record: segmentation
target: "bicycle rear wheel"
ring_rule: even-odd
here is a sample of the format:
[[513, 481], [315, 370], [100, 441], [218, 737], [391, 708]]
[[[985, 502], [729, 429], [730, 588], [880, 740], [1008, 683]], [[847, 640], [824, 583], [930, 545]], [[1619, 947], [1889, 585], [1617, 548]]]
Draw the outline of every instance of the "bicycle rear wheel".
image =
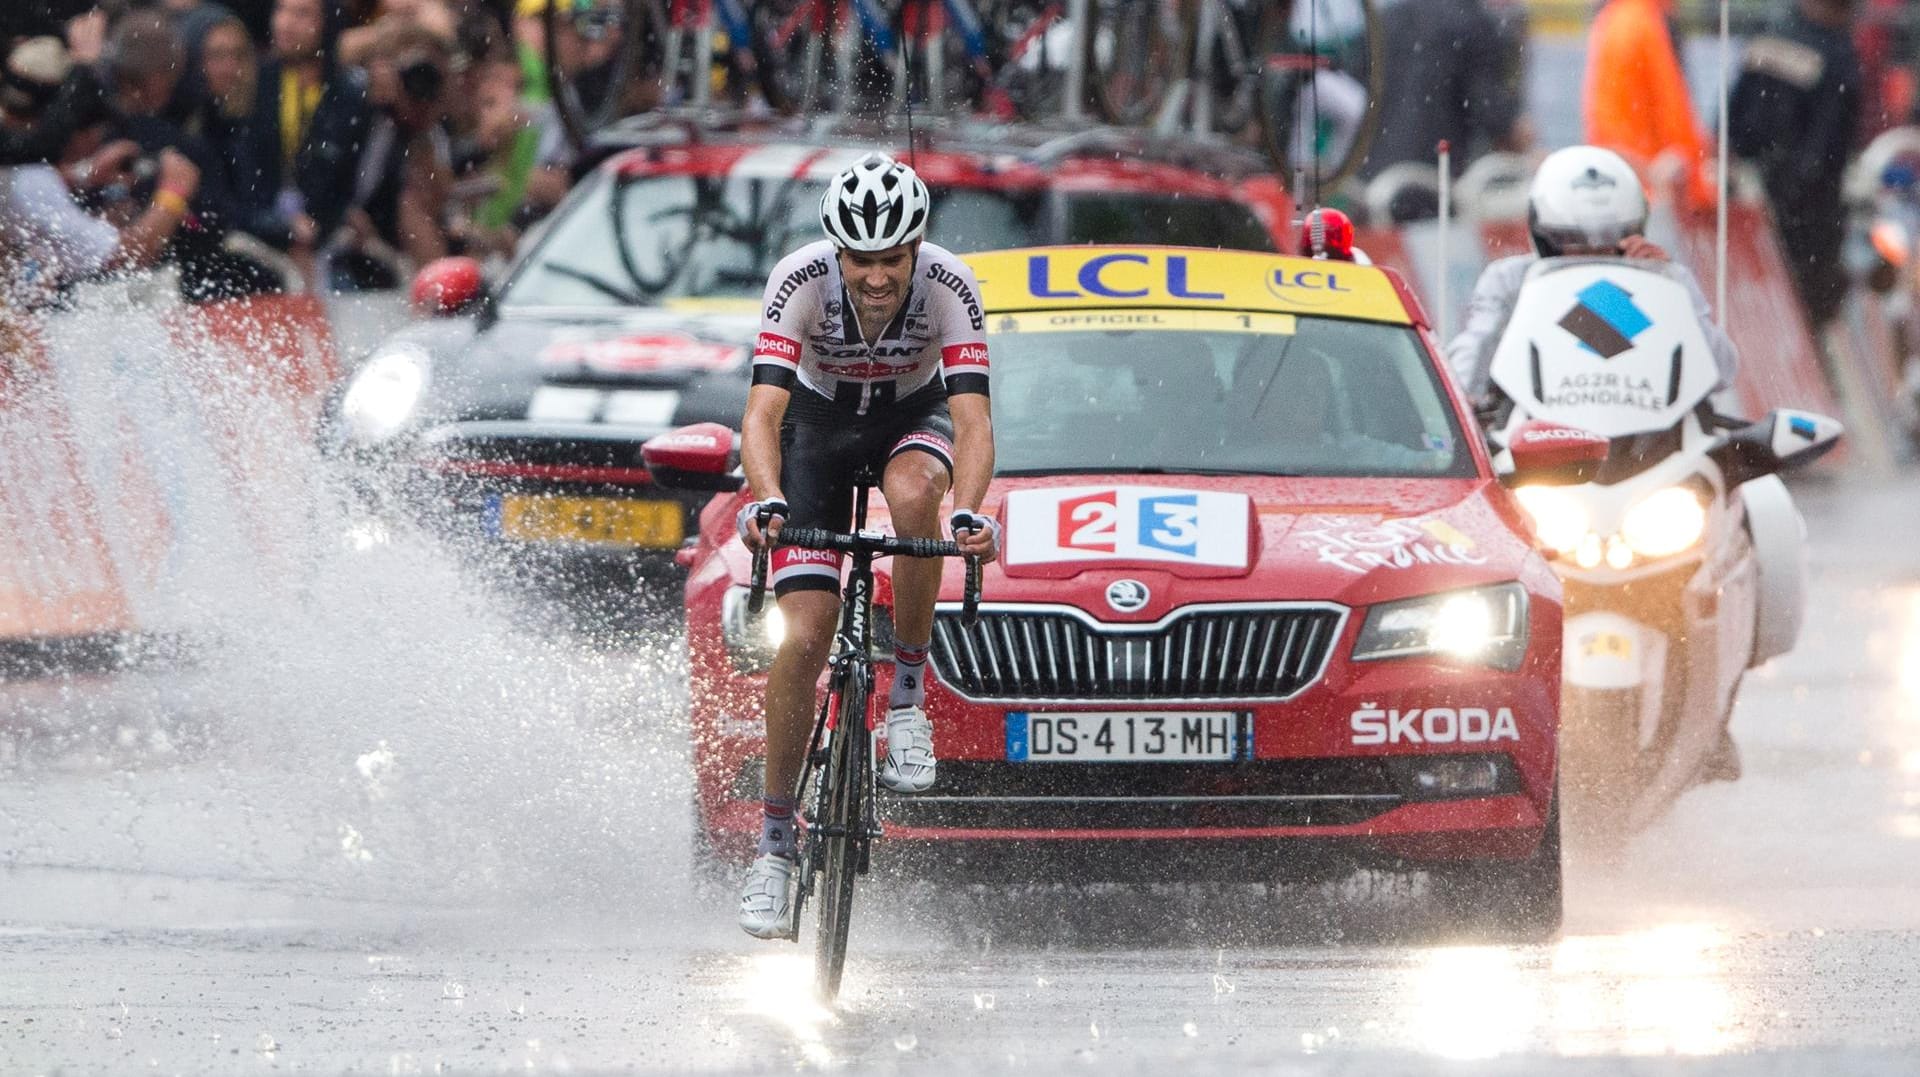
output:
[[[584, 156], [594, 134], [616, 120], [653, 106], [658, 93], [650, 92], [642, 72], [659, 73], [669, 25], [662, 0], [601, 0], [571, 14], [560, 11], [561, 4], [549, 3], [543, 12], [544, 62], [548, 93], [566, 139], [576, 155]], [[592, 100], [583, 99], [578, 82], [561, 69], [560, 23], [563, 18], [574, 19], [576, 35], [583, 39], [582, 50], [595, 65], [582, 74], [593, 90]]]
[[1282, 177], [1290, 177], [1297, 167], [1315, 182], [1312, 201], [1351, 178], [1365, 160], [1378, 129], [1384, 82], [1384, 38], [1375, 0], [1295, 0], [1315, 7], [1310, 14], [1294, 13], [1292, 4], [1275, 5], [1262, 17], [1257, 54], [1266, 56], [1255, 109], [1263, 145]]
[[853, 676], [838, 698], [826, 769], [821, 778], [823, 817], [816, 825], [827, 831], [818, 841], [818, 890], [819, 912], [816, 936], [816, 979], [821, 999], [831, 1002], [837, 995], [843, 974], [850, 932], [855, 879], [861, 868], [861, 852], [867, 841], [864, 805], [871, 751], [866, 728], [867, 692]]

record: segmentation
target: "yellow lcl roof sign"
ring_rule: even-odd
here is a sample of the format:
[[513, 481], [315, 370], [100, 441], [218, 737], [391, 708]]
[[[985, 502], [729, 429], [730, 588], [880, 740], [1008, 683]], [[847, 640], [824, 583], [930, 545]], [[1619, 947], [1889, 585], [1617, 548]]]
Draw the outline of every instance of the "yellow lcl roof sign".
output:
[[1257, 253], [1162, 247], [1090, 247], [1072, 246], [986, 252], [964, 256], [980, 281], [984, 309], [990, 312], [1129, 307], [1182, 307], [1317, 315], [1407, 324], [1412, 321], [1393, 285], [1379, 269], [1348, 262], [1316, 260]]

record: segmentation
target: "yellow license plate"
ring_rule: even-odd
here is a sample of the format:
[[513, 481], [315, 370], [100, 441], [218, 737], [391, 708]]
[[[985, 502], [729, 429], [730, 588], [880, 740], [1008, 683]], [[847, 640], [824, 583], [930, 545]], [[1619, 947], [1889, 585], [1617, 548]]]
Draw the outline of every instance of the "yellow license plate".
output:
[[667, 548], [680, 546], [685, 534], [681, 505], [675, 502], [582, 497], [505, 496], [501, 502], [500, 533], [504, 538], [533, 542], [578, 543], [631, 547]]

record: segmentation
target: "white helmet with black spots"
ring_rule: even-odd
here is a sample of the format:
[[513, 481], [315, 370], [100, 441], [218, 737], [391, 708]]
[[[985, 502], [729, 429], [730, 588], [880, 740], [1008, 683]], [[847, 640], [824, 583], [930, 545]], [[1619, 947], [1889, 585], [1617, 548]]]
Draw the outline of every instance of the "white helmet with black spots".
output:
[[1600, 147], [1583, 145], [1561, 149], [1547, 156], [1538, 168], [1529, 192], [1529, 228], [1537, 254], [1546, 258], [1561, 255], [1614, 253], [1624, 238], [1644, 232], [1649, 210], [1644, 190], [1634, 169], [1617, 153]]
[[868, 252], [885, 250], [924, 236], [930, 208], [930, 197], [926, 187], [911, 168], [882, 153], [872, 152], [833, 178], [821, 200], [821, 223], [826, 236], [839, 248]]

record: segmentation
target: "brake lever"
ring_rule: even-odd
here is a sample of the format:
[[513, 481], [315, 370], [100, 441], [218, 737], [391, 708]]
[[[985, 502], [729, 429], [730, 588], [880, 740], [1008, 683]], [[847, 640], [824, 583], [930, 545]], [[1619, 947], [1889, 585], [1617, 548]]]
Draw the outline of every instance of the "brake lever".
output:
[[763, 547], [754, 551], [748, 606], [749, 613], [758, 614], [763, 607], [770, 556], [768, 548]]
[[966, 556], [965, 561], [965, 583], [961, 619], [962, 627], [970, 630], [978, 623], [978, 609], [982, 580], [982, 568], [978, 556]]

